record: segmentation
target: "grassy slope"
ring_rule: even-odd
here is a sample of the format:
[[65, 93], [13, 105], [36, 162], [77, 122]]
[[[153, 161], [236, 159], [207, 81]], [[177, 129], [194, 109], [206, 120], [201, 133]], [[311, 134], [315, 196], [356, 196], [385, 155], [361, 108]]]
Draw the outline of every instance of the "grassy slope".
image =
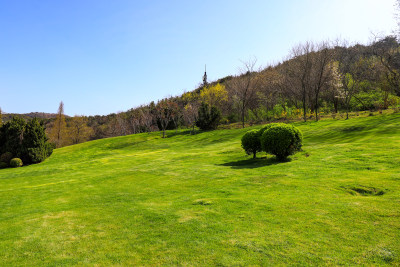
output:
[[[135, 135], [95, 141], [59, 149], [44, 163], [17, 169], [0, 170], [0, 260], [5, 265], [27, 264], [31, 265], [46, 264], [171, 264], [196, 265], [301, 264], [400, 264], [400, 114], [395, 114], [348, 120], [298, 123], [305, 136], [304, 151], [292, 157], [290, 162], [278, 163], [271, 157], [252, 161], [240, 148], [240, 138], [247, 129], [213, 131], [192, 136], [183, 131], [169, 133], [169, 138], [161, 139], [157, 133]], [[370, 191], [373, 195], [363, 195], [362, 190]]]

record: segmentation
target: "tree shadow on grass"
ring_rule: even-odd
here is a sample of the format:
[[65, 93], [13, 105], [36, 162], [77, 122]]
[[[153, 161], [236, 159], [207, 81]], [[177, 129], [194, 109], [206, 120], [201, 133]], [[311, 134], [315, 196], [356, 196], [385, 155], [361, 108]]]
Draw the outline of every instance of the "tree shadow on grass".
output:
[[[188, 130], [183, 130], [179, 131], [171, 130], [166, 132], [166, 137], [169, 138], [177, 136], [179, 136], [194, 135], [200, 132], [196, 131], [195, 132], [193, 135], [190, 129]], [[161, 134], [162, 136], [162, 131]]]
[[275, 158], [277, 157], [272, 157], [266, 158], [268, 157], [261, 157], [263, 158], [250, 159], [235, 161], [219, 164], [219, 166], [225, 166], [230, 167], [233, 169], [250, 169], [268, 166], [287, 162], [291, 161], [289, 157], [286, 161], [280, 161]]

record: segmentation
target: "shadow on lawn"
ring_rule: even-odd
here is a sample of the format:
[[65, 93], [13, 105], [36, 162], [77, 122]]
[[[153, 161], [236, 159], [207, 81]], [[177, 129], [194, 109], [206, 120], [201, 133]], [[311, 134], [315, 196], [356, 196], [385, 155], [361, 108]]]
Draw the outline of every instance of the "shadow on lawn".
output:
[[287, 162], [291, 161], [289, 157], [286, 161], [280, 161], [278, 160], [274, 157], [266, 158], [268, 157], [261, 157], [263, 158], [249, 159], [236, 161], [228, 162], [223, 164], [219, 164], [219, 166], [225, 166], [230, 167], [234, 169], [250, 169], [268, 166]]
[[[173, 130], [166, 132], [166, 137], [169, 138], [177, 136], [195, 135], [198, 133], [200, 133], [199, 131], [195, 131], [193, 135], [191, 131], [192, 130], [176, 131], [171, 131]], [[161, 134], [162, 136], [162, 131]]]

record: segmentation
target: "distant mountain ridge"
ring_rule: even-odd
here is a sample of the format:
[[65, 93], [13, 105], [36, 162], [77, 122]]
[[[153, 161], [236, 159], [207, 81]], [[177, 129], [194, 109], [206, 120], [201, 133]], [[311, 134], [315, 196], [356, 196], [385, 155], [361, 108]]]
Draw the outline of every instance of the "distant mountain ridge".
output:
[[[12, 119], [12, 117], [17, 116], [21, 117], [25, 119], [30, 119], [34, 118], [43, 119], [49, 119], [56, 118], [57, 114], [55, 113], [34, 112], [33, 112], [28, 113], [21, 114], [15, 113], [4, 113], [2, 114], [2, 118], [3, 122], [7, 122], [7, 121]], [[70, 117], [66, 115], [64, 115], [67, 117]]]

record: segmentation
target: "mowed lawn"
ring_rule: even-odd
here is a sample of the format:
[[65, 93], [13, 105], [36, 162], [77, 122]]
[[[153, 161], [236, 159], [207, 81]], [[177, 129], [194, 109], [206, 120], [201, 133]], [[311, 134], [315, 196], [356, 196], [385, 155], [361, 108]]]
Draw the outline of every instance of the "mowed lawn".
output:
[[261, 126], [242, 129], [220, 130], [192, 135], [187, 131], [169, 131], [166, 139], [161, 139], [159, 133], [142, 134], [99, 140], [55, 150], [54, 154], [43, 163], [16, 169], [0, 169], [0, 261], [2, 266], [29, 265], [195, 265], [274, 265], [279, 264], [302, 265], [400, 265], [400, 113], [342, 120], [329, 120], [296, 124], [304, 133], [304, 150], [291, 157], [291, 161], [279, 163], [272, 156], [261, 153], [256, 161], [245, 155], [240, 144], [240, 137], [247, 131]]

